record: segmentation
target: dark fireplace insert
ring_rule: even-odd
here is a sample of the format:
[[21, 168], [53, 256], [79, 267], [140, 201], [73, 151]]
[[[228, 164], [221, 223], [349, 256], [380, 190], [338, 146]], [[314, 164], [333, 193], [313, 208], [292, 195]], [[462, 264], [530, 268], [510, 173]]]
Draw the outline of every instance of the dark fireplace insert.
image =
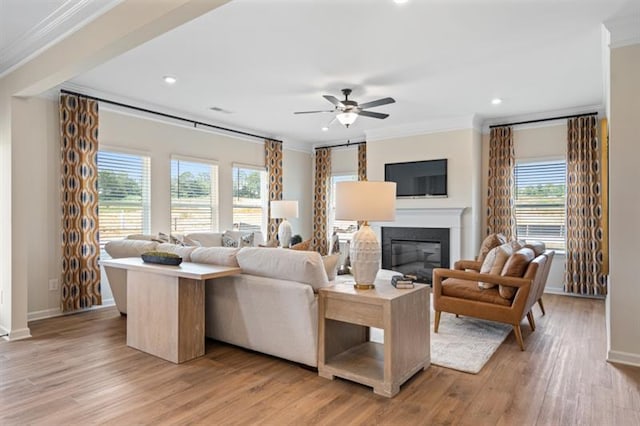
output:
[[432, 284], [432, 273], [434, 268], [449, 268], [450, 264], [449, 251], [450, 253], [449, 228], [389, 227], [382, 227], [381, 231], [382, 247], [382, 268], [396, 271], [400, 273], [417, 276], [417, 282]]

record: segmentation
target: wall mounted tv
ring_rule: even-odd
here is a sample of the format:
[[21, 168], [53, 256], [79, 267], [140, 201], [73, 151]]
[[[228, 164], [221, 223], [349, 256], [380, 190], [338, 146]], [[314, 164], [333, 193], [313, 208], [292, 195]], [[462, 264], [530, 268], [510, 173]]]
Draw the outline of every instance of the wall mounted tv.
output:
[[389, 163], [385, 164], [385, 181], [396, 182], [397, 186], [397, 197], [447, 197], [447, 159], [433, 160], [398, 163]]

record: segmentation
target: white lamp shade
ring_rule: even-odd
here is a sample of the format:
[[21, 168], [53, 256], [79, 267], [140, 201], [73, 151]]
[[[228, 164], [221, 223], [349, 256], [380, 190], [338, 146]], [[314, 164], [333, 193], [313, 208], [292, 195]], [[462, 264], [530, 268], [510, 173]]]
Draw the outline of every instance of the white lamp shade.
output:
[[279, 200], [270, 202], [271, 212], [271, 218], [298, 218], [298, 201], [290, 200]]
[[354, 181], [350, 182], [340, 182], [336, 183], [336, 198], [335, 203], [336, 207], [335, 218], [339, 220], [385, 221], [391, 221], [395, 220], [396, 188], [396, 182], [364, 181]]

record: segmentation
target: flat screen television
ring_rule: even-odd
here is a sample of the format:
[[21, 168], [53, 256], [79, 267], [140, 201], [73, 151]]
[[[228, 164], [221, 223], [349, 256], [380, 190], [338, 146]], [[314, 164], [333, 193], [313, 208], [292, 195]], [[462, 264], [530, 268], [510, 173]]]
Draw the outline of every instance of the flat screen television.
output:
[[447, 197], [447, 159], [440, 159], [438, 160], [433, 160], [385, 164], [385, 181], [396, 182], [397, 186], [397, 197]]

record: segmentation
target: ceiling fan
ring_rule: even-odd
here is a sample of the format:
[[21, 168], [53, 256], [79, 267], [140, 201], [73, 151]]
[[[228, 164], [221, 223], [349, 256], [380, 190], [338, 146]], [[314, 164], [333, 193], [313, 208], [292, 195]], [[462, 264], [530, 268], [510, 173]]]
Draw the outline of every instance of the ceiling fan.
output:
[[294, 112], [294, 114], [330, 113], [338, 113], [335, 118], [347, 128], [356, 121], [357, 117], [361, 116], [380, 119], [388, 118], [389, 114], [367, 111], [366, 109], [388, 104], [395, 103], [394, 99], [390, 97], [383, 98], [373, 101], [361, 104], [348, 98], [353, 90], [346, 88], [342, 90], [345, 100], [340, 100], [334, 96], [330, 95], [323, 95], [323, 97], [334, 105], [334, 109], [330, 110], [304, 111]]

